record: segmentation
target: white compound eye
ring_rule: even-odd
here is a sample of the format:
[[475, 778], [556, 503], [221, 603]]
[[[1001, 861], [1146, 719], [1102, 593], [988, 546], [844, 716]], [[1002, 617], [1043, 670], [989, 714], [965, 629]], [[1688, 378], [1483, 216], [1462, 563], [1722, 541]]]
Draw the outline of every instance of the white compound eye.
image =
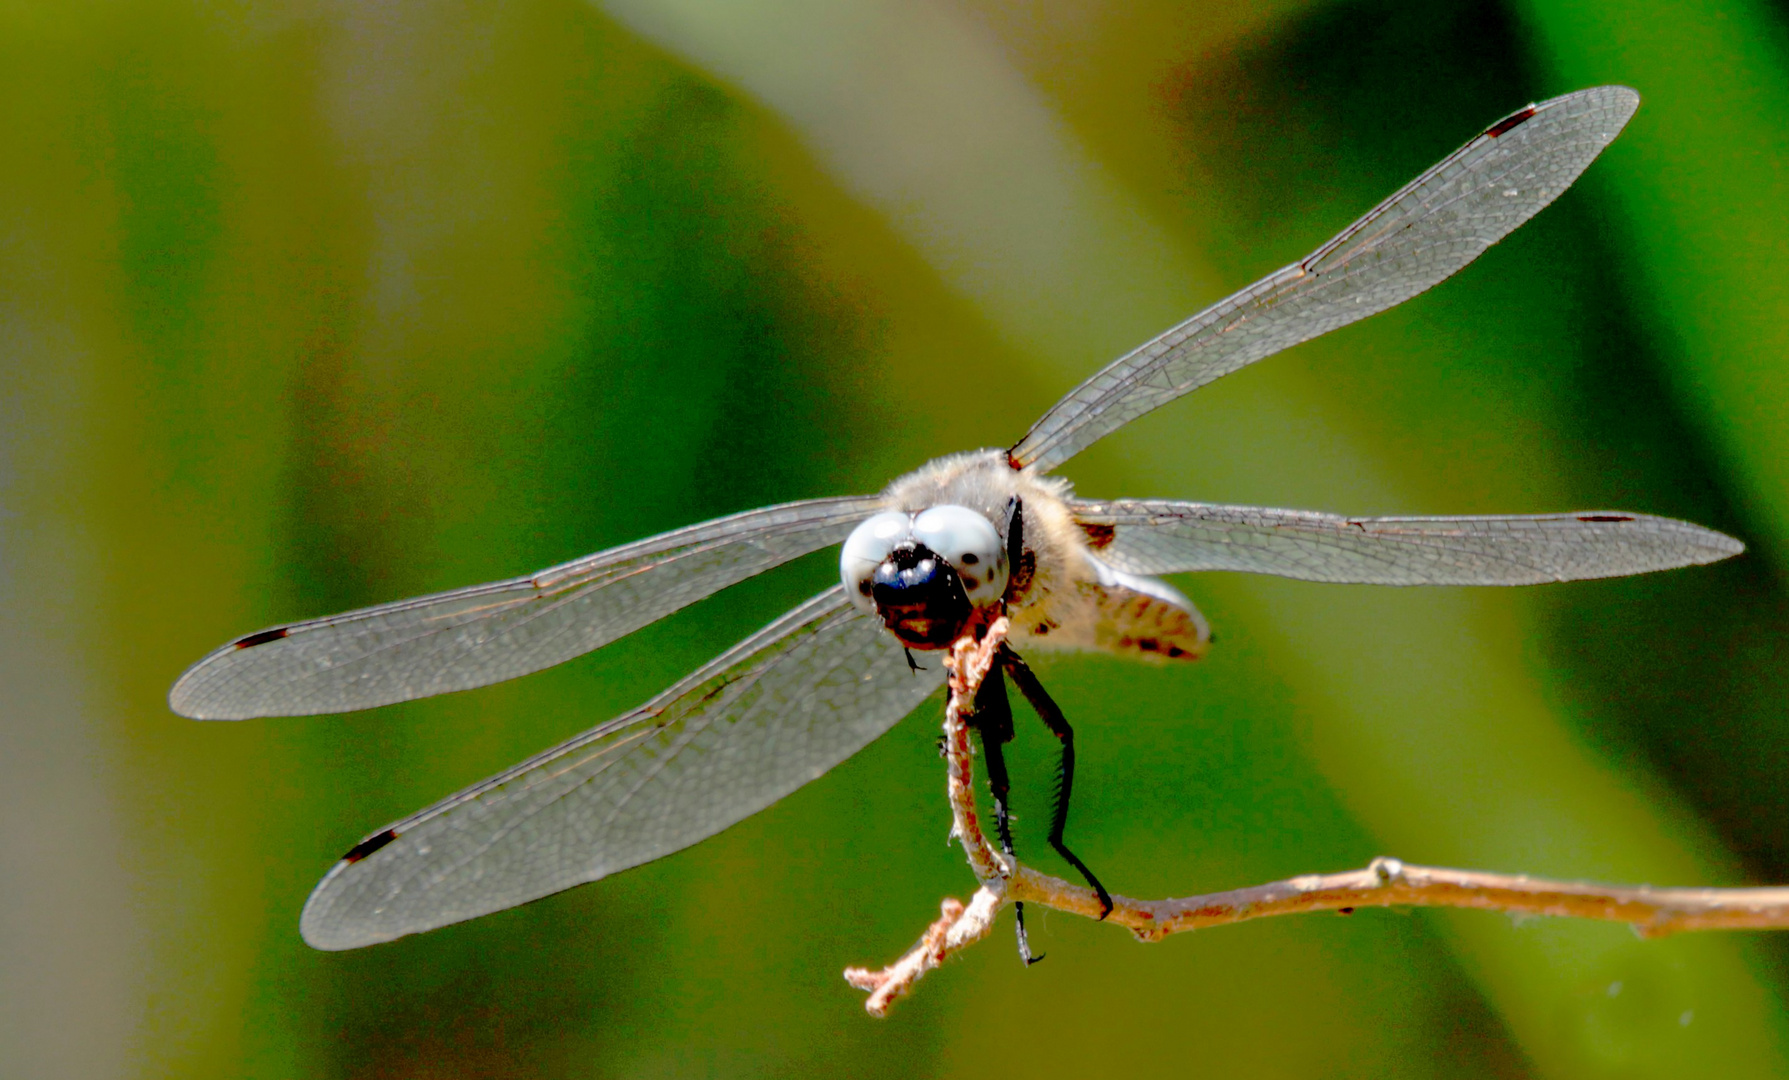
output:
[[1008, 574], [1005, 546], [995, 526], [983, 515], [962, 506], [944, 505], [927, 509], [913, 518], [912, 533], [917, 541], [948, 562], [961, 581], [967, 597], [975, 608], [986, 607], [998, 601], [1005, 592]]
[[876, 606], [871, 597], [872, 578], [878, 566], [887, 559], [895, 547], [912, 536], [912, 520], [907, 514], [895, 511], [885, 511], [868, 518], [853, 531], [844, 543], [840, 556], [841, 579], [848, 595], [855, 606], [868, 613], [876, 613]]

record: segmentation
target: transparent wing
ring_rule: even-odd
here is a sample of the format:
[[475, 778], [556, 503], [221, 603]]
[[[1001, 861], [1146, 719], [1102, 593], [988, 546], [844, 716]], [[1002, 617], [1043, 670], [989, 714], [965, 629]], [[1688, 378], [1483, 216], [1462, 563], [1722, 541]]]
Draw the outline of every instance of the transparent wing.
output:
[[712, 835], [816, 778], [891, 727], [943, 683], [941, 664], [912, 672], [901, 648], [874, 618], [857, 612], [836, 586], [788, 613], [643, 706], [369, 837], [335, 865], [313, 892], [300, 919], [308, 943], [322, 949], [351, 949], [506, 909], [665, 855]]
[[1121, 570], [1143, 574], [1222, 570], [1263, 573], [1311, 581], [1395, 585], [1520, 585], [1626, 575], [1718, 561], [1743, 551], [1741, 542], [1718, 532], [1674, 519], [1618, 512], [1510, 516], [1354, 518], [1316, 512], [1166, 501], [1076, 502], [1073, 512], [1088, 530], [1100, 558]]
[[1620, 131], [1638, 106], [1638, 94], [1626, 87], [1606, 86], [1566, 95], [1513, 113], [1403, 188], [1311, 255], [1221, 301], [1107, 366], [1052, 407], [1010, 452], [1017, 465], [1049, 470], [1136, 418], [1241, 367], [1407, 300], [1454, 274], [1561, 194]]
[[217, 649], [185, 672], [169, 693], [174, 712], [201, 720], [351, 711], [485, 685], [546, 668], [605, 645], [728, 586], [800, 556], [843, 541], [855, 524], [879, 508], [876, 497], [848, 497], [798, 502], [746, 512], [648, 538], [523, 577], [387, 604], [254, 633]]

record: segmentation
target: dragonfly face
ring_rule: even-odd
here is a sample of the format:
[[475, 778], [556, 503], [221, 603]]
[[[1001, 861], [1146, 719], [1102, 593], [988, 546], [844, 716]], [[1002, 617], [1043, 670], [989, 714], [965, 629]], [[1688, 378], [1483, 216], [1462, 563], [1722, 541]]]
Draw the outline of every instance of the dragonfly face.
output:
[[949, 562], [920, 543], [910, 540], [895, 548], [874, 572], [871, 596], [884, 625], [906, 646], [919, 649], [942, 649], [961, 636], [973, 611], [961, 579]]
[[841, 550], [841, 580], [858, 608], [877, 614], [891, 633], [908, 648], [924, 650], [944, 649], [961, 636], [974, 613], [1000, 604], [1008, 581], [1005, 544], [992, 522], [968, 507], [947, 504], [927, 508], [914, 515], [890, 510], [871, 517], [851, 533]]
[[[841, 583], [803, 603], [639, 707], [366, 837], [329, 871], [305, 903], [300, 932], [319, 949], [355, 948], [505, 909], [662, 856], [714, 834], [814, 779], [893, 726], [942, 685], [941, 665], [912, 665], [905, 648], [940, 649], [984, 612], [1006, 611], [1013, 649], [1097, 650], [1169, 663], [1202, 655], [1209, 635], [1194, 606], [1155, 575], [1215, 570], [1268, 573], [1302, 580], [1404, 585], [1519, 585], [1637, 573], [1716, 561], [1743, 550], [1736, 540], [1685, 522], [1612, 511], [1481, 517], [1371, 517], [1151, 499], [1080, 500], [1052, 470], [1134, 419], [1245, 365], [1410, 299], [1455, 273], [1562, 193], [1621, 130], [1639, 103], [1626, 87], [1596, 87], [1527, 107], [1496, 123], [1305, 258], [1220, 301], [1108, 365], [1060, 400], [1011, 448], [940, 458], [875, 494], [791, 502], [701, 523], [517, 578], [263, 630], [228, 642], [188, 669], [169, 693], [173, 711], [202, 720], [343, 712], [486, 685], [554, 665], [610, 643], [734, 583], [841, 542]], [[1067, 747], [1067, 724], [1015, 653], [1003, 668]]]

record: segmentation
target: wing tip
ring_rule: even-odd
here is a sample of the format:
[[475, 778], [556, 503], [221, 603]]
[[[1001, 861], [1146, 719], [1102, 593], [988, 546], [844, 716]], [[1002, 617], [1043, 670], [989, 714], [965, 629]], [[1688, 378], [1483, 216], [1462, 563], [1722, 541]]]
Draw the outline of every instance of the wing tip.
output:
[[[167, 699], [170, 710], [176, 714], [190, 719], [212, 721], [229, 721], [247, 719], [272, 714], [251, 710], [232, 710], [214, 699], [218, 681], [213, 677], [228, 669], [229, 658], [241, 652], [289, 638], [292, 626], [282, 625], [239, 637], [213, 650], [184, 671], [170, 688]], [[225, 668], [217, 669], [218, 664], [224, 664]]]
[[194, 679], [184, 676], [171, 687], [168, 696], [168, 707], [175, 714], [191, 720], [211, 722], [229, 722], [259, 718], [275, 714], [244, 709], [231, 709], [226, 705], [209, 700], [206, 692], [209, 688]]
[[1713, 562], [1743, 554], [1747, 549], [1746, 544], [1735, 537], [1713, 530], [1705, 530], [1708, 535], [1709, 544], [1717, 553], [1708, 561]]
[[1641, 97], [1637, 90], [1622, 84], [1609, 84], [1592, 89], [1618, 109], [1618, 117], [1614, 130], [1609, 133], [1608, 139], [1612, 140], [1626, 125], [1636, 113], [1641, 102]]
[[170, 688], [167, 699], [169, 709], [177, 715], [194, 720], [226, 720], [237, 718], [216, 715], [207, 706], [203, 699], [202, 687], [197, 675], [211, 658], [207, 657], [181, 675]]
[[1724, 560], [1744, 553], [1748, 549], [1744, 542], [1728, 534], [1694, 523], [1671, 518], [1652, 518], [1647, 515], [1627, 515], [1627, 520], [1636, 521], [1644, 519], [1656, 522], [1665, 522], [1688, 531], [1696, 544], [1696, 551], [1683, 565], [1704, 565]]
[[397, 835], [393, 829], [386, 829], [356, 845], [332, 866], [308, 897], [299, 918], [299, 934], [308, 946], [319, 951], [340, 952], [382, 943], [406, 935], [409, 931], [394, 933], [372, 931], [358, 920], [337, 917], [336, 910], [341, 876], [373, 852], [391, 842]]
[[1624, 84], [1612, 83], [1578, 89], [1535, 104], [1531, 108], [1544, 110], [1564, 103], [1582, 101], [1595, 101], [1605, 105], [1620, 105], [1630, 115], [1641, 103], [1641, 96], [1637, 90]]
[[1613, 120], [1612, 124], [1598, 134], [1598, 146], [1606, 148], [1622, 131], [1635, 114], [1641, 102], [1640, 94], [1631, 87], [1619, 84], [1608, 84], [1575, 91], [1531, 105], [1514, 113], [1485, 130], [1485, 136], [1496, 138], [1518, 128], [1538, 114], [1558, 108], [1567, 109], [1566, 123], [1577, 123], [1599, 116]]
[[329, 924], [321, 914], [313, 915], [312, 906], [308, 902], [300, 920], [300, 935], [307, 945], [319, 951], [341, 952], [384, 943], [406, 935], [400, 934], [377, 934], [358, 932], [353, 928]]
[[1634, 88], [1623, 84], [1615, 83], [1602, 85], [1591, 89], [1597, 92], [1606, 95], [1612, 100], [1617, 100], [1626, 105], [1630, 112], [1637, 108], [1642, 100], [1639, 92]]
[[1683, 567], [1715, 563], [1744, 553], [1747, 549], [1745, 542], [1720, 531], [1680, 519], [1620, 511], [1583, 511], [1572, 515], [1577, 521], [1588, 524], [1606, 524], [1635, 527], [1650, 535], [1668, 534], [1689, 540], [1687, 549], [1680, 549], [1680, 560], [1670, 566]]

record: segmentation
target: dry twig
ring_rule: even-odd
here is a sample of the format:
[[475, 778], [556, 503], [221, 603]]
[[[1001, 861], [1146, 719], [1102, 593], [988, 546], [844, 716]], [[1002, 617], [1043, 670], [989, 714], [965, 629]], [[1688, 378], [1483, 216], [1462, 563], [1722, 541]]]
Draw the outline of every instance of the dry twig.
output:
[[[1668, 888], [1612, 886], [1413, 865], [1382, 856], [1363, 869], [1325, 875], [1306, 875], [1258, 886], [1187, 898], [1146, 901], [1115, 894], [1107, 922], [1126, 927], [1141, 941], [1157, 941], [1171, 934], [1268, 917], [1319, 911], [1350, 913], [1358, 907], [1450, 907], [1625, 922], [1643, 937], [1661, 937], [1682, 931], [1720, 929], [1789, 929], [1789, 888]], [[846, 969], [845, 979], [869, 994], [865, 1010], [880, 1017], [925, 974], [989, 933], [1001, 908], [1019, 901], [1098, 919], [1101, 905], [1092, 890], [1033, 870], [997, 854], [980, 829], [973, 794], [973, 770], [966, 717], [1005, 637], [1006, 619], [995, 620], [979, 642], [966, 637], [955, 645], [946, 661], [950, 676], [944, 728], [954, 835], [960, 840], [981, 885], [968, 905], [946, 898], [940, 916], [906, 955], [882, 970]]]

